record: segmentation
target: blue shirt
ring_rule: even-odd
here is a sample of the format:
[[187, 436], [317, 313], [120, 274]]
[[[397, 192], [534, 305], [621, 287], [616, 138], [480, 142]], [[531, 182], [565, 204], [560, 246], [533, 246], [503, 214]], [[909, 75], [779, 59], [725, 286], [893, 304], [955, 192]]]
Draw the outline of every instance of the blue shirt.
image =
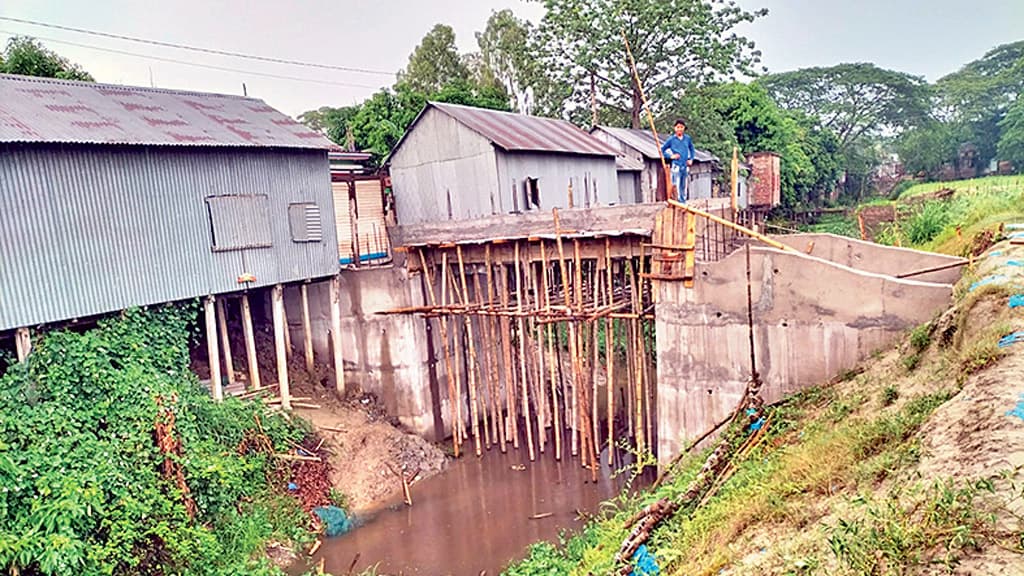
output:
[[[681, 139], [674, 134], [664, 142], [661, 149], [665, 157], [672, 160], [672, 163], [678, 166], [683, 170], [687, 169], [686, 162], [695, 158], [695, 150], [690, 135], [684, 133]], [[672, 154], [679, 154], [679, 159], [672, 159]]]

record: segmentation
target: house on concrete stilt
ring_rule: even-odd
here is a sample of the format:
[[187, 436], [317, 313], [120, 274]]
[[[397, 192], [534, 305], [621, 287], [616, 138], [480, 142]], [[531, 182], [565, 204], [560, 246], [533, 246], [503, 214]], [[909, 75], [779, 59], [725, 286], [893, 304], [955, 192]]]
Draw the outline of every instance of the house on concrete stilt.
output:
[[[32, 330], [95, 317], [129, 308], [203, 297], [213, 396], [222, 396], [222, 382], [235, 376], [230, 351], [223, 348], [233, 318], [245, 327], [249, 385], [258, 385], [251, 308], [272, 309], [278, 358], [285, 357], [289, 338], [283, 304], [284, 285], [304, 294], [304, 282], [337, 276], [338, 262], [326, 139], [255, 98], [0, 75], [0, 336], [15, 333], [20, 357], [30, 353]], [[287, 372], [279, 361], [278, 379], [287, 408]], [[226, 379], [220, 378], [222, 354]]]

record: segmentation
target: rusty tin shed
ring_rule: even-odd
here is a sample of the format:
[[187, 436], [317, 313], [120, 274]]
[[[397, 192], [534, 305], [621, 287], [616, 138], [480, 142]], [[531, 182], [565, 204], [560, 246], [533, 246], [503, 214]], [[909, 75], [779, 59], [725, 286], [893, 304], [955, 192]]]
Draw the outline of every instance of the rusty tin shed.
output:
[[426, 106], [395, 147], [388, 159], [394, 189], [397, 220], [402, 225], [453, 220], [468, 220], [487, 216], [568, 207], [570, 183], [572, 187], [572, 206], [579, 207], [631, 203], [631, 198], [620, 198], [616, 173], [615, 150], [567, 121], [447, 104], [430, 102]]
[[338, 266], [326, 139], [254, 98], [0, 75], [0, 331], [101, 314], [128, 308], [334, 275]]

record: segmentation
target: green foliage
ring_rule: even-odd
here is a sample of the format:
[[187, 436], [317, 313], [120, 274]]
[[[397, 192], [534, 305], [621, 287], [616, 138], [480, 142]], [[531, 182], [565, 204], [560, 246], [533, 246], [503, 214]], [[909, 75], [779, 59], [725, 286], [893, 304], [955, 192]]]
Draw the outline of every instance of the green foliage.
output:
[[860, 495], [853, 502], [860, 507], [861, 517], [849, 519], [841, 518], [830, 530], [829, 543], [833, 552], [842, 565], [858, 574], [906, 574], [911, 567], [940, 564], [950, 571], [956, 567], [963, 551], [977, 548], [981, 539], [980, 534], [991, 529], [992, 519], [981, 511], [979, 485], [959, 485], [952, 480], [943, 480], [926, 487], [916, 485], [906, 490], [897, 484], [882, 500]]
[[951, 215], [946, 202], [936, 201], [934, 202], [927, 202], [914, 212], [903, 224], [907, 238], [913, 245], [922, 245], [934, 239], [950, 223]]
[[737, 28], [768, 13], [764, 10], [748, 12], [736, 6], [708, 0], [536, 0], [547, 9], [539, 26], [537, 47], [543, 50], [538, 55], [553, 82], [572, 89], [562, 112], [569, 114], [578, 109], [588, 119], [591, 106], [591, 79], [595, 83], [598, 106], [621, 113], [634, 128], [641, 125], [642, 101], [630, 68], [623, 33], [632, 47], [640, 83], [655, 113], [660, 114], [689, 87], [726, 80], [738, 74], [752, 75], [761, 58], [752, 41], [737, 33]]
[[423, 38], [410, 55], [406, 68], [398, 74], [399, 82], [407, 84], [414, 90], [426, 93], [436, 92], [452, 81], [469, 80], [469, 70], [461, 58], [456, 47], [454, 30], [448, 25], [436, 24]]
[[911, 331], [910, 338], [910, 342], [914, 349], [918, 351], [924, 351], [930, 344], [932, 335], [935, 329], [935, 324], [928, 322], [918, 326]]
[[1024, 98], [1018, 98], [1014, 105], [1010, 108], [1005, 116], [998, 124], [1001, 132], [997, 147], [998, 157], [1003, 160], [1011, 161], [1018, 170], [1024, 169]]
[[508, 95], [511, 108], [516, 111], [526, 112], [529, 98], [529, 88], [536, 83], [541, 73], [537, 60], [533, 58], [531, 43], [533, 39], [533, 25], [528, 21], [517, 18], [510, 9], [492, 12], [483, 31], [476, 34], [482, 65], [482, 76], [491, 75]]
[[[275, 497], [267, 481], [272, 468], [263, 454], [239, 455], [235, 449], [261, 416], [265, 431], [280, 450], [304, 435], [303, 431], [264, 411], [260, 406], [231, 399], [216, 404], [188, 370], [188, 350], [197, 309], [194, 303], [125, 312], [85, 332], [57, 331], [41, 337], [27, 363], [12, 366], [0, 380], [0, 537], [0, 568], [31, 574], [200, 574], [274, 573], [262, 556], [262, 543], [269, 538], [298, 538], [303, 517], [294, 500]], [[174, 414], [174, 431], [181, 443], [181, 456], [171, 456], [181, 467], [198, 511], [195, 520], [189, 519], [179, 485], [160, 471], [165, 459], [155, 441], [155, 424], [169, 412]]]
[[800, 110], [816, 118], [837, 134], [840, 150], [845, 151], [854, 146], [862, 146], [866, 138], [888, 131], [898, 131], [924, 120], [929, 112], [929, 88], [923, 79], [903, 73], [884, 69], [868, 63], [847, 63], [825, 68], [817, 67], [770, 75], [759, 79], [758, 83], [765, 86], [775, 101], [784, 108]]
[[0, 73], [15, 74], [30, 76], [86, 81], [91, 82], [95, 79], [78, 65], [48, 49], [36, 39], [26, 36], [14, 36], [9, 39], [0, 59]]
[[960, 142], [959, 137], [951, 124], [935, 121], [930, 121], [903, 133], [895, 140], [895, 148], [904, 165], [907, 174], [921, 174], [931, 177], [937, 176], [944, 164], [956, 162]]
[[899, 389], [894, 385], [888, 385], [883, 389], [881, 401], [883, 406], [888, 406], [893, 404], [899, 397]]
[[312, 129], [323, 134], [332, 141], [342, 146], [349, 151], [356, 151], [356, 144], [354, 135], [351, 129], [352, 122], [359, 111], [360, 106], [352, 106], [337, 108], [325, 106], [318, 109], [307, 111], [299, 115], [297, 119]]

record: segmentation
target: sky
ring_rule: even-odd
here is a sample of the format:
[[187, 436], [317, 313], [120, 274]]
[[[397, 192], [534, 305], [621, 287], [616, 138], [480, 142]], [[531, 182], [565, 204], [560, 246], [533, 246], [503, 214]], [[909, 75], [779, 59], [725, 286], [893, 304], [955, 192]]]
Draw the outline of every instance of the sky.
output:
[[[237, 94], [246, 92], [293, 116], [324, 105], [341, 106], [354, 104], [394, 81], [394, 73], [405, 65], [410, 52], [437, 22], [453, 26], [461, 52], [476, 50], [474, 33], [483, 29], [491, 11], [507, 8], [536, 23], [544, 13], [538, 1], [504, 0], [298, 0], [287, 2], [263, 0], [179, 0], [155, 2], [147, 0], [93, 0], [87, 1], [1, 0], [0, 16], [211, 49], [364, 70], [360, 72], [304, 67], [186, 51], [0, 20], [0, 42], [5, 44], [10, 35], [31, 35], [81, 66], [102, 82]], [[850, 62], [868, 62], [934, 80], [979, 57], [995, 45], [1024, 39], [1024, 0], [885, 0], [736, 0], [745, 9], [769, 8], [769, 15], [741, 28], [763, 53], [763, 63], [773, 72]], [[115, 53], [110, 50], [146, 55], [142, 57]], [[230, 69], [207, 69], [194, 64]]]

